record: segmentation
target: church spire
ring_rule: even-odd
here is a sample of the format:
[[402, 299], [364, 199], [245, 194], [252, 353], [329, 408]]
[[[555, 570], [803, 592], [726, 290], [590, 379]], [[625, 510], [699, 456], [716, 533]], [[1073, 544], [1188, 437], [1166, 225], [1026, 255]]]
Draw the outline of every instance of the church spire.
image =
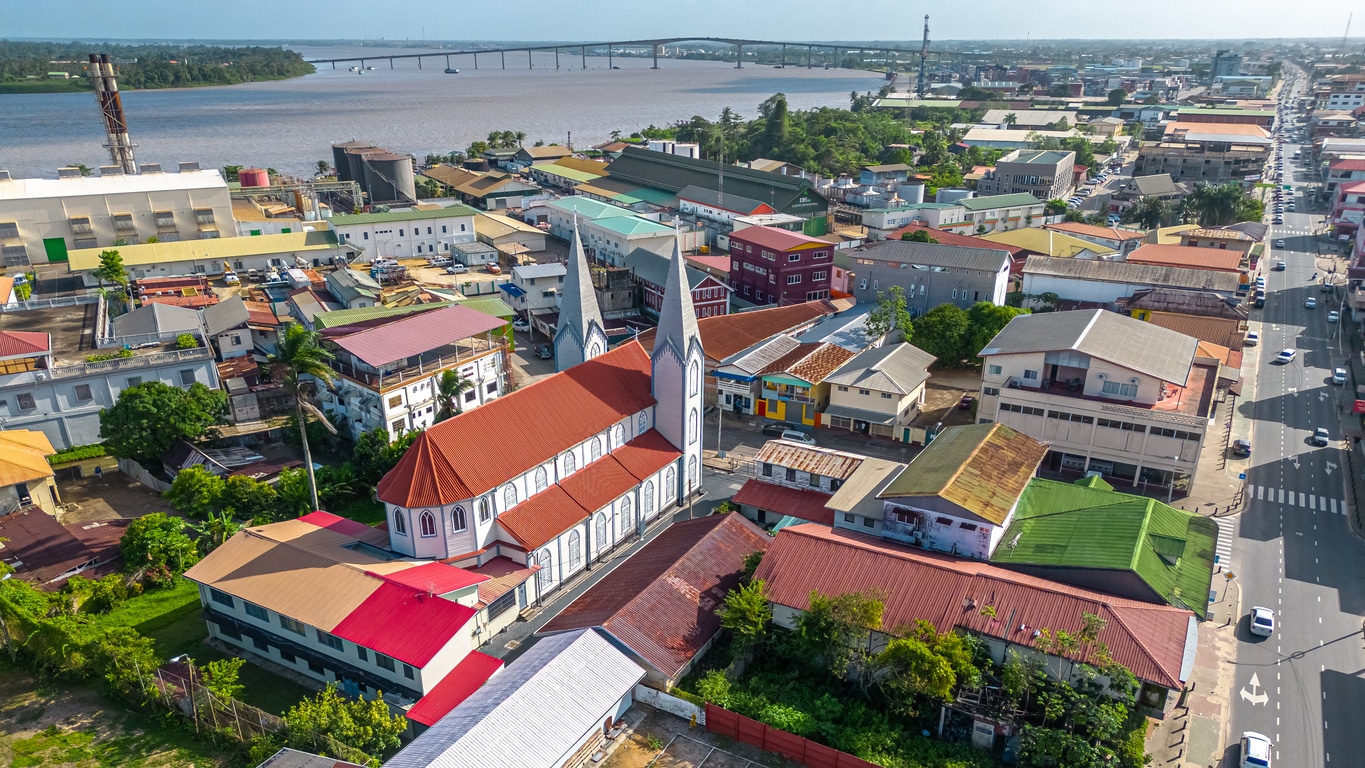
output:
[[560, 303], [558, 322], [554, 340], [556, 370], [561, 371], [604, 353], [607, 348], [607, 340], [586, 257], [579, 234], [577, 218], [575, 214], [572, 240]]
[[685, 260], [681, 252], [680, 239], [675, 231], [674, 251], [669, 263], [666, 285], [662, 301], [655, 339], [655, 348], [671, 344], [679, 359], [687, 359], [693, 340], [700, 340], [691, 291], [691, 287], [687, 279]]

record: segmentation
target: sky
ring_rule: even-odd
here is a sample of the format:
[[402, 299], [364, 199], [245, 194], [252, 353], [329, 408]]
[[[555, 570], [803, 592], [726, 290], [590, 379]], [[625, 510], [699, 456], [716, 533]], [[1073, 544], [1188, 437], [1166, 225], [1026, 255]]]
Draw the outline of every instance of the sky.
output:
[[1193, 0], [1182, 3], [1096, 3], [1089, 0], [963, 0], [950, 4], [883, 0], [503, 0], [143, 0], [0, 0], [0, 38], [83, 39], [372, 39], [608, 41], [692, 34], [774, 40], [919, 40], [925, 13], [931, 13], [931, 40], [1209, 38], [1342, 37], [1350, 11], [1364, 11], [1354, 24], [1357, 41], [1365, 34], [1365, 5], [1356, 0]]

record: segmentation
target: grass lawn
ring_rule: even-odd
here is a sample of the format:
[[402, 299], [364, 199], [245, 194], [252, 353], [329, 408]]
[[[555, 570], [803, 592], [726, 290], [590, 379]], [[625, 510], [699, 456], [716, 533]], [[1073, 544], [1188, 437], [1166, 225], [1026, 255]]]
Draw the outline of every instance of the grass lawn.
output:
[[382, 503], [372, 498], [358, 498], [330, 511], [337, 515], [351, 519], [369, 526], [375, 526], [385, 521], [385, 511]]
[[[192, 582], [181, 578], [173, 589], [152, 591], [132, 599], [115, 611], [95, 619], [96, 625], [102, 627], [127, 626], [154, 640], [159, 655], [165, 660], [186, 653], [201, 665], [211, 661], [227, 658], [227, 654], [206, 644], [207, 630], [200, 609], [197, 586]], [[246, 686], [240, 700], [274, 714], [281, 714], [313, 691], [304, 686], [273, 674], [248, 662], [241, 670], [239, 679]]]

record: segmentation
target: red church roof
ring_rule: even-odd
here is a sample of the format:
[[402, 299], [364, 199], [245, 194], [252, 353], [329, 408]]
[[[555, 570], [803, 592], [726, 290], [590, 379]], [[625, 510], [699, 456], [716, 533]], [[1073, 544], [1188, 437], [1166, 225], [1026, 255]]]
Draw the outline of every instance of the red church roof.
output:
[[471, 498], [490, 490], [653, 404], [649, 356], [642, 347], [634, 341], [425, 430], [394, 468], [378, 484], [379, 499], [402, 507], [435, 506]]

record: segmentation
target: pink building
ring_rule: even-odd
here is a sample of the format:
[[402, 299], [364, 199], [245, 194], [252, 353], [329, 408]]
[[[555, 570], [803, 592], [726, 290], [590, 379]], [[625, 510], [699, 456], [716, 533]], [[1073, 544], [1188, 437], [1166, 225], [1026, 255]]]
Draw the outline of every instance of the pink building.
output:
[[1337, 190], [1336, 197], [1330, 221], [1335, 236], [1349, 238], [1355, 235], [1365, 215], [1365, 181], [1342, 183]]

